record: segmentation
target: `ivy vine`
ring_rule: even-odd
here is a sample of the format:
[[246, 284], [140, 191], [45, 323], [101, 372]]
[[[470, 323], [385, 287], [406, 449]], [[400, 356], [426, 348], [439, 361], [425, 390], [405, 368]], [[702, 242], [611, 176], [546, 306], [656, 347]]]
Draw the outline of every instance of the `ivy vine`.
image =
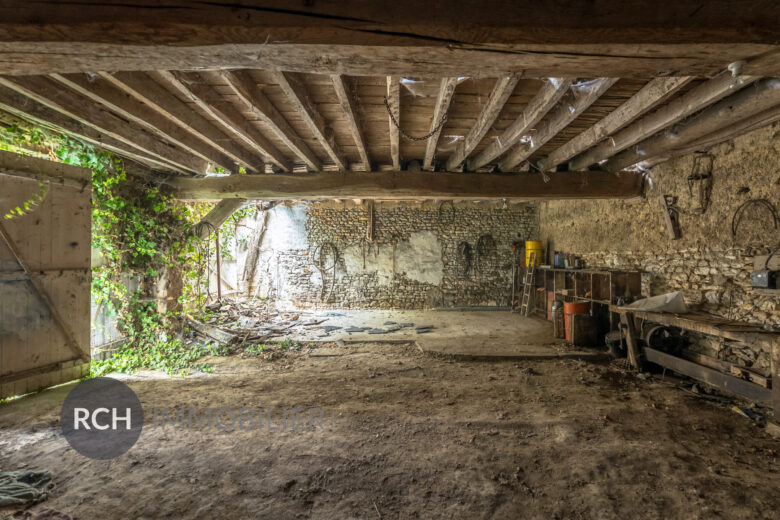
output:
[[[121, 159], [84, 142], [61, 135], [53, 135], [38, 129], [13, 125], [0, 130], [0, 149], [36, 155], [46, 155], [61, 162], [87, 168], [92, 171], [92, 245], [102, 257], [101, 265], [93, 268], [92, 293], [96, 301], [118, 316], [118, 328], [126, 338], [125, 344], [109, 360], [93, 362], [93, 376], [115, 370], [130, 371], [143, 367], [163, 370], [169, 373], [184, 373], [192, 367], [208, 370], [206, 365], [193, 365], [206, 351], [202, 348], [185, 345], [180, 338], [182, 310], [160, 313], [155, 289], [164, 271], [183, 279], [183, 289], [178, 303], [200, 306], [203, 292], [197, 285], [202, 280], [199, 272], [205, 264], [193, 227], [211, 208], [210, 204], [184, 204], [161, 193], [156, 185], [136, 179], [129, 179]], [[27, 201], [16, 209], [17, 217], [34, 206], [34, 202]]]

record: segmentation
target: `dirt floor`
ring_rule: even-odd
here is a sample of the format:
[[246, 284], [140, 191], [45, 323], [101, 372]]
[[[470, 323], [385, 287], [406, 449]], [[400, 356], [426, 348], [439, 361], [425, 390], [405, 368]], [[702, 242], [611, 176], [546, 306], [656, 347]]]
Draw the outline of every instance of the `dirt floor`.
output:
[[[128, 380], [145, 407], [145, 428], [138, 443], [125, 455], [110, 461], [90, 461], [73, 451], [59, 433], [59, 407], [72, 384], [0, 405], [0, 469], [51, 469], [55, 486], [49, 499], [32, 509], [50, 508], [78, 518], [320, 518], [327, 519], [464, 518], [602, 519], [607, 518], [775, 518], [780, 506], [779, 441], [725, 405], [686, 392], [655, 375], [645, 380], [620, 370], [614, 363], [562, 359], [523, 361], [465, 361], [424, 354], [413, 344], [360, 343], [291, 352], [273, 360], [243, 355], [214, 358], [215, 374], [173, 378], [147, 373]], [[317, 408], [323, 409], [322, 430], [291, 431], [152, 428], [152, 408]]]

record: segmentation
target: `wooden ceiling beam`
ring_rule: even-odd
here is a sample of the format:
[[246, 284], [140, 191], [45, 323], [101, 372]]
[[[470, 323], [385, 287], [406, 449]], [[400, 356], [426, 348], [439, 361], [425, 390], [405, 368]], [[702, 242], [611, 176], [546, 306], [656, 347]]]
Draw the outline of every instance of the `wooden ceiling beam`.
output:
[[546, 115], [568, 90], [571, 85], [571, 80], [566, 78], [550, 78], [526, 106], [518, 118], [494, 141], [476, 157], [468, 162], [467, 169], [473, 171], [489, 163], [504, 153], [528, 132]]
[[84, 98], [45, 77], [0, 77], [0, 84], [83, 124], [126, 144], [126, 148], [135, 148], [159, 160], [161, 164], [168, 164], [170, 169], [184, 173], [204, 174], [207, 166], [203, 160], [161, 141], [156, 137], [122, 119], [94, 103], [85, 102]]
[[235, 71], [233, 72], [223, 72], [221, 75], [245, 109], [253, 114], [266, 124], [277, 137], [310, 169], [314, 171], [320, 170], [322, 165], [317, 157], [266, 96], [251, 77], [247, 71]]
[[357, 198], [372, 199], [521, 199], [526, 200], [616, 198], [632, 198], [642, 195], [643, 184], [642, 175], [629, 172], [616, 174], [594, 171], [552, 173], [547, 183], [539, 174], [502, 174], [391, 171], [387, 172], [320, 172], [316, 173], [212, 177], [197, 179], [174, 178], [165, 188], [178, 199], [203, 200], [242, 198], [251, 199], [302, 200]]
[[246, 199], [234, 198], [229, 199], [223, 199], [214, 206], [193, 228], [196, 234], [201, 240], [205, 240], [213, 233], [220, 228], [225, 221], [237, 211], [246, 203]]
[[652, 135], [666, 127], [679, 121], [757, 80], [757, 77], [745, 76], [735, 78], [727, 71], [714, 78], [694, 88], [673, 100], [658, 110], [640, 119], [612, 135], [606, 140], [572, 159], [569, 163], [569, 170], [585, 169], [591, 165], [599, 163]]
[[369, 76], [412, 76], [494, 78], [510, 74], [525, 78], [611, 76], [629, 78], [644, 78], [660, 76], [686, 76], [711, 77], [732, 62], [747, 61], [743, 74], [780, 77], [780, 46], [760, 44], [651, 44], [640, 46], [632, 44], [609, 43], [597, 45], [581, 44], [551, 45], [515, 44], [478, 45], [455, 43], [446, 48], [419, 46], [398, 47], [394, 46], [363, 47], [358, 45], [274, 44], [257, 43], [190, 47], [83, 43], [21, 43], [0, 41], [0, 70], [7, 75], [37, 75], [99, 71], [212, 70], [256, 69], [334, 75]]
[[272, 76], [282, 89], [290, 102], [300, 114], [309, 129], [339, 170], [348, 170], [348, 165], [343, 155], [336, 144], [332, 128], [327, 123], [316, 107], [301, 79], [293, 73], [283, 72], [275, 72]]
[[[444, 77], [441, 81], [437, 98], [432, 118], [429, 132], [434, 132], [443, 119], [447, 115], [458, 81], [458, 77]], [[422, 168], [425, 170], [434, 170], [433, 161], [435, 155], [437, 145], [444, 125], [427, 140], [425, 153]]]
[[37, 102], [15, 91], [0, 85], [0, 110], [8, 113], [15, 117], [45, 129], [80, 140], [123, 157], [136, 161], [150, 168], [168, 170], [172, 169], [169, 163], [147, 155], [110, 136]]
[[666, 100], [680, 89], [689, 83], [692, 77], [664, 77], [651, 80], [634, 95], [599, 121], [551, 153], [537, 164], [537, 168], [541, 171], [552, 171], [559, 165], [580, 153], [594, 146], [613, 133], [624, 127], [642, 115]]
[[179, 147], [183, 150], [215, 165], [237, 173], [237, 169], [234, 163], [230, 158], [218, 151], [212, 149], [196, 139], [178, 125], [163, 117], [149, 107], [116, 88], [101, 78], [90, 80], [80, 74], [63, 76], [58, 74], [52, 74], [51, 78], [87, 98], [103, 105], [116, 114], [144, 128], [151, 133]]
[[649, 168], [675, 157], [706, 151], [715, 146], [729, 140], [762, 127], [767, 126], [780, 120], [780, 104], [767, 110], [758, 113], [699, 138], [687, 145], [670, 148], [661, 155], [641, 162], [644, 167]]
[[330, 75], [335, 91], [359, 154], [360, 155], [362, 167], [364, 171], [371, 171], [371, 163], [368, 155], [364, 135], [358, 117], [358, 104], [354, 90], [354, 86], [350, 84], [347, 77], [340, 75]]
[[248, 152], [245, 148], [241, 147], [204, 117], [181, 101], [168, 90], [144, 73], [104, 73], [99, 73], [102, 78], [146, 106], [155, 111], [162, 117], [181, 127], [196, 137], [222, 153], [251, 172], [264, 172], [263, 158]]
[[523, 162], [578, 117], [615, 83], [619, 78], [599, 78], [590, 81], [580, 86], [574, 85], [575, 92], [570, 103], [565, 102], [557, 107], [543, 123], [540, 129], [531, 139], [528, 143], [520, 143], [501, 160], [498, 166], [501, 171], [510, 171]]
[[491, 128], [520, 79], [518, 76], [511, 75], [498, 78], [489, 98], [478, 117], [475, 123], [463, 141], [459, 143], [446, 162], [446, 170], [455, 171], [469, 156]]
[[759, 81], [750, 87], [728, 97], [698, 113], [667, 131], [663, 131], [637, 144], [635, 148], [624, 151], [608, 160], [603, 166], [604, 171], [618, 171], [647, 159], [662, 155], [673, 149], [684, 146], [715, 131], [726, 129], [744, 119], [772, 108], [780, 104], [780, 79], [769, 78]]
[[284, 171], [292, 171], [292, 166], [285, 156], [252, 125], [230, 103], [226, 102], [210, 87], [195, 81], [180, 73], [165, 71], [155, 71], [152, 75], [178, 92], [186, 99], [192, 102], [215, 120], [239, 140], [258, 152], [268, 161]]
[[663, 5], [641, 0], [572, 2], [568, 0], [549, 0], [542, 2], [508, 2], [504, 0], [485, 0], [477, 4], [467, 0], [438, 1], [422, 3], [415, 0], [396, 0], [391, 4], [349, 0], [289, 4], [280, 0], [245, 3], [216, 1], [195, 3], [185, 0], [136, 0], [132, 2], [91, 1], [87, 4], [47, 0], [31, 4], [12, 2], [0, 4], [0, 41], [57, 41], [189, 46], [200, 45], [289, 42], [335, 45], [418, 45], [430, 47], [446, 47], [454, 44], [547, 43], [582, 43], [625, 42], [630, 44], [703, 42], [710, 43], [776, 42], [780, 7], [772, 0], [744, 0], [738, 3], [727, 0], [711, 0], [704, 5], [698, 0], [681, 0]]
[[386, 98], [390, 113], [388, 114], [390, 149], [390, 153], [392, 165], [395, 170], [400, 170], [400, 132], [397, 125], [400, 125], [400, 77], [392, 76], [386, 76], [386, 83], [387, 89]]

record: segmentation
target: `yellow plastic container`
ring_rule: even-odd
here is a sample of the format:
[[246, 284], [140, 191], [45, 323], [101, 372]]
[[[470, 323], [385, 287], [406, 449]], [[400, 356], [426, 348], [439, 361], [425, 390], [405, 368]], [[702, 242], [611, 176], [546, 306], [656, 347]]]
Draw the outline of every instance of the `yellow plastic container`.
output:
[[525, 265], [530, 267], [530, 256], [532, 252], [536, 253], [535, 261], [535, 265], [537, 266], [541, 265], [542, 257], [542, 241], [525, 241]]

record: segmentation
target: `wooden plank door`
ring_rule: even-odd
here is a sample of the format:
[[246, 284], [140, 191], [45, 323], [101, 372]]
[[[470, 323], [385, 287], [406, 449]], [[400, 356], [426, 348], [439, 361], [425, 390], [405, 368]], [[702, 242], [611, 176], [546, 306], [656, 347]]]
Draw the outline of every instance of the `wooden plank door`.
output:
[[[24, 394], [82, 377], [89, 372], [90, 348], [91, 218], [91, 187], [89, 170], [0, 151], [0, 398]], [[16, 208], [21, 208], [23, 215], [17, 214]], [[10, 219], [5, 216], [12, 211], [14, 215]]]

